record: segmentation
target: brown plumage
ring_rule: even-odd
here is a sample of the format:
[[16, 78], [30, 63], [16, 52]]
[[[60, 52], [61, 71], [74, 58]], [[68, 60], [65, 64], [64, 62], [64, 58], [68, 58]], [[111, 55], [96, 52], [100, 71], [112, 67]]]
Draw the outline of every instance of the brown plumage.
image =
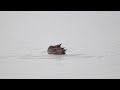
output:
[[61, 44], [52, 46], [49, 46], [47, 51], [49, 55], [50, 54], [54, 54], [61, 55], [66, 53], [64, 52], [68, 49], [63, 49], [65, 48], [61, 47], [62, 42]]

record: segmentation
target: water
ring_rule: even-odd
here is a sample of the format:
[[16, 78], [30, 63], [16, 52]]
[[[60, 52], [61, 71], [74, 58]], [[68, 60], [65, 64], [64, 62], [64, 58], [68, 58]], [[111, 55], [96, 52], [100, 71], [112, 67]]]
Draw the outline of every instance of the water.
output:
[[[4, 56], [0, 56], [0, 78], [49, 78], [47, 79], [52, 78], [54, 79], [59, 78], [95, 78], [119, 78], [119, 69], [120, 65], [119, 61], [120, 55], [120, 51], [112, 51], [108, 53], [97, 54], [97, 51], [95, 55], [91, 50], [91, 52], [87, 52], [78, 50], [78, 48], [71, 49], [68, 47], [71, 51], [67, 51], [66, 53], [68, 54], [64, 55], [49, 55], [44, 48], [38, 48], [34, 47], [36, 48], [20, 48], [25, 52], [23, 52], [19, 50], [19, 54], [18, 52], [15, 52], [18, 50], [11, 50], [11, 54], [10, 52], [9, 54]], [[34, 46], [33, 43], [32, 45]], [[15, 54], [17, 53], [17, 55]]]
[[[0, 12], [0, 78], [29, 78], [52, 79], [67, 79], [96, 78], [120, 78], [120, 30], [119, 32], [120, 24], [120, 12]], [[59, 44], [63, 42], [62, 47], [66, 47], [67, 51], [65, 55], [51, 55], [47, 54], [47, 49], [49, 45]]]

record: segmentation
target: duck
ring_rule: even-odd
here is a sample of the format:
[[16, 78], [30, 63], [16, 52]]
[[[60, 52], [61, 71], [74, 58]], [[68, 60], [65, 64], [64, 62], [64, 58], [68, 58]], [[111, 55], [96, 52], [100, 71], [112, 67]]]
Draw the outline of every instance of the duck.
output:
[[64, 49], [64, 47], [61, 47], [62, 43], [60, 44], [49, 46], [47, 50], [48, 54], [53, 54], [60, 55], [67, 54], [65, 53], [67, 49]]

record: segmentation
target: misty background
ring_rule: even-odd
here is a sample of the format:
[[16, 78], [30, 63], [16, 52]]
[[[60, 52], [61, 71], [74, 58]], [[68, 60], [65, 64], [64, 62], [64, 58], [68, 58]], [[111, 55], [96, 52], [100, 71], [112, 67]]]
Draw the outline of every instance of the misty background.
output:
[[[0, 68], [1, 66], [0, 73], [0, 78], [120, 78], [120, 55], [120, 16], [120, 12], [114, 11], [0, 11]], [[61, 44], [67, 48], [67, 56], [49, 56], [46, 51], [49, 45]], [[23, 56], [29, 57], [30, 62], [26, 60]], [[49, 62], [49, 58], [59, 59], [60, 61], [50, 59]], [[25, 60], [28, 63], [24, 63]], [[39, 59], [42, 57], [44, 59]], [[60, 65], [62, 61], [62, 66]], [[46, 57], [50, 57], [46, 59]], [[37, 58], [37, 63], [36, 61]]]

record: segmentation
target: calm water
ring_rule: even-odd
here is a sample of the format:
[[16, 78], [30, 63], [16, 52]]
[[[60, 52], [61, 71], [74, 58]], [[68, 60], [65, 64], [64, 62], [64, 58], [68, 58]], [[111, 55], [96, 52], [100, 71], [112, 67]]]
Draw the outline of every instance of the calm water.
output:
[[[0, 11], [0, 78], [57, 78], [112, 78], [120, 78], [120, 12], [96, 12], [98, 11], [92, 12], [83, 11], [75, 12], [62, 12], [64, 11], [58, 12], [39, 12], [35, 11], [25, 12], [4, 12]], [[48, 55], [46, 51], [49, 45], [59, 44], [63, 43], [62, 47], [66, 47], [67, 50], [66, 55]]]
[[[0, 78], [120, 78], [120, 51], [113, 50], [111, 51], [101, 52], [97, 52], [93, 50], [89, 51], [84, 49], [85, 50], [83, 50], [79, 48], [69, 48], [68, 46], [68, 50], [66, 55], [51, 55], [47, 54], [46, 49], [47, 48], [38, 48], [34, 47], [37, 44], [26, 44], [28, 45], [23, 44], [24, 48], [23, 47], [19, 49], [13, 49], [9, 50], [9, 53], [0, 57]], [[33, 47], [29, 47], [32, 46], [34, 46]]]

